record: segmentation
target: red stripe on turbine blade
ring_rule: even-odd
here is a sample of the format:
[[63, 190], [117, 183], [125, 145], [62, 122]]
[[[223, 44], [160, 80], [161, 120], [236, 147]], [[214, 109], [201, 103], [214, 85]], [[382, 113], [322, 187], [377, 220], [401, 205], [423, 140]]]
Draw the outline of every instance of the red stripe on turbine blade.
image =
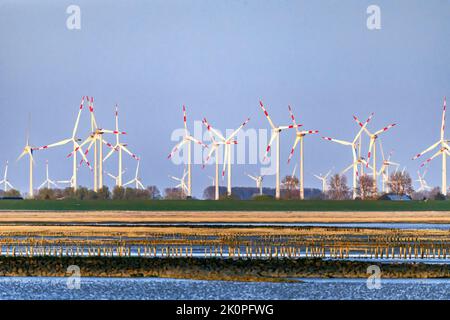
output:
[[268, 113], [265, 109], [264, 112], [264, 113], [266, 117], [268, 117]]

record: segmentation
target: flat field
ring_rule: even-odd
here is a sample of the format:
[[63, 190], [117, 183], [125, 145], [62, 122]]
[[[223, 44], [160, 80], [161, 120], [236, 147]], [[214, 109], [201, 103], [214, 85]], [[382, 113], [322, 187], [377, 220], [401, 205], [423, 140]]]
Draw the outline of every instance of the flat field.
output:
[[81, 201], [69, 200], [0, 200], [0, 210], [29, 210], [52, 211], [186, 211], [190, 212], [203, 211], [249, 211], [286, 212], [290, 211], [309, 212], [313, 211], [317, 212], [326, 211], [330, 212], [345, 211], [355, 212], [360, 211], [450, 211], [450, 201], [352, 201], [292, 200], [270, 200], [260, 201], [250, 200], [246, 201], [230, 200], [217, 201], [207, 200], [136, 200], [129, 201], [123, 200], [85, 200]]

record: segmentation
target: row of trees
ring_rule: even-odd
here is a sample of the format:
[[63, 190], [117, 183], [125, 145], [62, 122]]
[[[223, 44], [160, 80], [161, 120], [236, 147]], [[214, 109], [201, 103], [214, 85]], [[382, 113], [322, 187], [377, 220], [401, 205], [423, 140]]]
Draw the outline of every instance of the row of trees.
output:
[[96, 192], [85, 187], [80, 187], [75, 191], [74, 189], [69, 187], [64, 189], [53, 189], [45, 188], [39, 189], [34, 199], [43, 200], [69, 199], [78, 200], [120, 200], [157, 199], [161, 198], [160, 192], [156, 186], [150, 186], [143, 190], [132, 188], [125, 188], [116, 186], [111, 192], [107, 186], [104, 186]]
[[[412, 186], [412, 180], [408, 172], [394, 172], [388, 177], [387, 186], [390, 194], [401, 196], [405, 195], [410, 197], [414, 200], [423, 200], [427, 199], [438, 200], [446, 200], [446, 195], [442, 194], [439, 186], [429, 191], [415, 192]], [[350, 199], [352, 195], [351, 189], [349, 187], [345, 176], [337, 174], [329, 178], [328, 190], [325, 196], [326, 198], [334, 200], [341, 200]], [[374, 183], [373, 177], [368, 175], [363, 175], [359, 178], [356, 192], [359, 199], [366, 200], [371, 200], [383, 198], [378, 191]]]
[[[57, 189], [41, 188], [35, 196], [35, 199], [46, 200], [64, 199], [87, 200], [115, 200], [158, 199], [165, 199], [172, 200], [185, 199], [186, 197], [180, 188], [165, 188], [163, 197], [156, 186], [149, 186], [143, 190], [132, 188], [114, 187], [112, 193], [106, 185], [96, 192], [85, 187], [80, 186], [75, 192], [73, 188]], [[398, 172], [391, 173], [387, 182], [390, 194], [410, 196], [413, 200], [423, 200], [427, 199], [440, 200], [446, 199], [446, 195], [442, 194], [440, 188], [437, 187], [429, 191], [414, 192], [410, 175], [406, 172]], [[347, 182], [347, 178], [343, 175], [335, 174], [328, 181], [328, 191], [324, 194], [315, 189], [308, 189], [310, 199], [319, 199], [344, 200], [352, 198], [352, 191]], [[362, 175], [358, 180], [358, 185], [356, 190], [358, 198], [363, 200], [378, 199], [383, 197], [376, 188], [372, 176], [366, 175]], [[282, 186], [281, 195], [282, 199], [299, 199], [299, 180], [294, 176], [286, 176], [282, 181]], [[21, 196], [19, 191], [13, 189], [5, 192], [0, 190], [0, 197], [16, 198]], [[205, 189], [204, 194], [204, 199], [213, 199], [214, 195], [214, 187], [210, 186]], [[238, 193], [247, 194], [253, 190], [252, 188], [233, 188], [233, 193]], [[274, 189], [264, 188], [265, 197], [271, 197]], [[219, 187], [221, 198], [226, 198], [226, 187]], [[230, 198], [241, 198], [234, 196]]]

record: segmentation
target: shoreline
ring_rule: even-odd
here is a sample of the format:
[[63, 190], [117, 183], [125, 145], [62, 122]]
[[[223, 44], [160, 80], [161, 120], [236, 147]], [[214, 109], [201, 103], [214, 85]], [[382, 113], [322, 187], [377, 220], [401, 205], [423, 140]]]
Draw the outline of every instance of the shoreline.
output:
[[53, 277], [57, 276], [64, 277], [71, 276], [72, 272], [67, 272], [67, 268], [72, 265], [80, 266], [80, 277], [99, 277], [138, 278], [142, 277], [202, 280], [239, 281], [254, 282], [299, 282], [293, 278], [368, 278], [367, 268], [372, 265], [380, 266], [382, 278], [399, 279], [411, 279], [450, 278], [450, 269], [445, 265], [417, 263], [398, 263], [327, 260], [316, 258], [306, 258], [294, 260], [284, 259], [251, 260], [241, 259], [187, 258], [94, 257], [45, 257], [0, 257], [0, 276], [7, 277], [36, 276]]

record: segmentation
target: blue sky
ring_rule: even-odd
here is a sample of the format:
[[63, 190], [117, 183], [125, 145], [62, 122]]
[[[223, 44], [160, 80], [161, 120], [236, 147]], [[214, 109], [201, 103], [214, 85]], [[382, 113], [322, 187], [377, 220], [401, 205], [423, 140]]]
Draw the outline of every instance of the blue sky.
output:
[[[28, 114], [31, 113], [31, 144], [44, 145], [70, 136], [81, 95], [95, 96], [97, 117], [102, 127], [112, 127], [115, 102], [120, 106], [121, 128], [129, 133], [124, 139], [132, 150], [142, 157], [141, 175], [145, 185], [156, 184], [162, 189], [173, 184], [166, 175], [181, 173], [182, 169], [166, 159], [174, 143], [170, 138], [173, 130], [182, 126], [181, 106], [186, 103], [191, 129], [194, 121], [205, 117], [219, 129], [235, 128], [247, 117], [251, 118], [248, 128], [269, 128], [258, 105], [259, 98], [264, 101], [274, 121], [281, 124], [289, 123], [288, 104], [292, 104], [298, 120], [308, 128], [320, 130], [320, 134], [350, 141], [357, 129], [352, 119], [353, 114], [365, 119], [371, 111], [376, 113], [370, 128], [377, 129], [395, 121], [398, 125], [383, 138], [385, 150], [395, 149], [394, 159], [406, 167], [415, 177], [420, 162], [410, 160], [412, 156], [438, 139], [443, 95], [450, 95], [448, 54], [450, 47], [450, 3], [446, 1], [358, 1], [263, 1], [257, 0], [239, 1], [51, 1], [0, 1], [0, 164], [10, 159], [10, 182], [25, 191], [27, 183], [26, 162], [14, 162], [24, 145]], [[321, 187], [311, 173], [327, 172], [333, 165], [339, 171], [351, 162], [350, 150], [314, 136], [305, 141], [306, 186]], [[44, 179], [44, 160], [49, 159], [51, 175], [54, 179], [68, 179], [71, 174], [71, 161], [65, 158], [68, 147], [36, 153], [36, 186]], [[193, 179], [194, 195], [201, 196], [214, 167], [195, 166]], [[259, 165], [236, 165], [233, 169], [234, 185], [254, 185], [244, 172], [258, 172]], [[372, 3], [381, 7], [381, 30], [367, 30], [367, 7]], [[68, 30], [66, 8], [73, 3], [81, 8], [81, 30]], [[292, 172], [293, 165], [285, 165], [295, 135], [288, 133], [282, 136], [282, 174]], [[427, 178], [430, 185], [440, 185], [440, 160], [431, 163]], [[79, 136], [84, 138], [88, 133], [88, 112], [83, 115]], [[82, 184], [92, 186], [90, 171], [82, 169], [80, 179]], [[127, 180], [132, 178], [135, 162], [126, 157]], [[116, 170], [115, 161], [108, 161], [105, 165], [110, 172]], [[267, 177], [265, 186], [274, 186], [274, 177]]]

